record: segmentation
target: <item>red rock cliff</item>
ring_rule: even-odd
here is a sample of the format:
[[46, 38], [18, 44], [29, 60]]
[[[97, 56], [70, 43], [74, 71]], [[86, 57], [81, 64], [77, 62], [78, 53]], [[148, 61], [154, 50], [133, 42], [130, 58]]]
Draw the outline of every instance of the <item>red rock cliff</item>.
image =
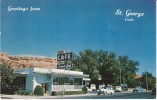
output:
[[4, 53], [0, 53], [0, 63], [5, 60], [5, 61], [9, 61], [11, 64], [11, 65], [14, 69], [29, 68], [37, 67], [38, 68], [57, 68], [57, 60], [54, 58], [48, 58], [44, 57], [46, 58], [36, 57], [29, 57], [19, 56], [15, 56]]

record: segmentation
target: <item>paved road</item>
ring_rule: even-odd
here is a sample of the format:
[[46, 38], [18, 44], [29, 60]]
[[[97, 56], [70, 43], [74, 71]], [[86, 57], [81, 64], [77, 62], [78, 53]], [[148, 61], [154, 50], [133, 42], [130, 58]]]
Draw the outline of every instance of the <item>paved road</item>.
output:
[[137, 94], [133, 93], [116, 93], [113, 95], [102, 95], [104, 94], [100, 95], [96, 95], [98, 94], [93, 95], [89, 95], [77, 96], [70, 96], [68, 97], [64, 96], [56, 98], [58, 99], [64, 99], [62, 98], [67, 99], [155, 99], [156, 97], [156, 95], [153, 95], [149, 92], [145, 93], [135, 93]]
[[1, 98], [4, 99], [155, 99], [156, 97], [156, 95], [152, 95], [150, 92], [138, 93], [135, 94], [135, 93], [128, 92], [124, 93], [116, 93], [112, 95], [102, 95], [104, 94], [100, 95], [96, 95], [98, 94], [95, 92], [91, 92], [93, 93], [89, 93], [84, 95], [72, 95], [66, 96], [68, 95], [62, 96], [26, 96], [10, 95], [1, 95]]

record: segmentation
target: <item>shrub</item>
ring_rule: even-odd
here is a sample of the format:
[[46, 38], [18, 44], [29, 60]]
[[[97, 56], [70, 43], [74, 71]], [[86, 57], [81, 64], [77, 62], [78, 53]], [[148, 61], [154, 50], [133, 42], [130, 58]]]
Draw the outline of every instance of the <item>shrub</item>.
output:
[[17, 93], [18, 95], [22, 95], [22, 90], [18, 90]]
[[21, 95], [33, 95], [33, 92], [26, 90], [18, 90], [14, 92], [14, 94]]
[[58, 92], [56, 91], [52, 91], [51, 95], [53, 96], [57, 96], [58, 94]]
[[[85, 92], [83, 91], [64, 91], [64, 95], [72, 95], [81, 94], [85, 94]], [[52, 91], [51, 95], [53, 96], [62, 95], [63, 95], [62, 92], [63, 91], [56, 92], [58, 91]]]
[[25, 90], [21, 90], [21, 95], [25, 95]]
[[62, 91], [62, 90], [57, 93], [60, 95], [64, 95], [64, 92], [66, 91]]
[[88, 91], [87, 85], [86, 87], [85, 85], [82, 89], [83, 92], [84, 90], [84, 93], [87, 93]]
[[25, 93], [25, 95], [33, 95], [32, 91], [30, 91], [26, 90]]
[[34, 94], [39, 96], [43, 96], [44, 95], [44, 91], [42, 87], [39, 85], [37, 85], [34, 90]]
[[17, 95], [18, 94], [17, 91], [14, 91], [14, 94]]
[[65, 90], [64, 95], [71, 95], [80, 94], [84, 94], [86, 92], [82, 91], [66, 91]]

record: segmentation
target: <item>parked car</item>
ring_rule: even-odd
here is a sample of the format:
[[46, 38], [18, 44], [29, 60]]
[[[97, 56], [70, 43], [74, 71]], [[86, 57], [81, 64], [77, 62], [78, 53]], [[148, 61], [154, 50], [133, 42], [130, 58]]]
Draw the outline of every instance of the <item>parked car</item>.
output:
[[128, 85], [126, 84], [121, 84], [122, 91], [128, 91]]
[[122, 87], [120, 86], [116, 86], [115, 92], [116, 91], [117, 92], [121, 92], [122, 91]]
[[101, 94], [107, 95], [105, 94], [111, 94], [111, 96], [114, 92], [114, 91], [111, 86], [106, 86], [108, 87], [102, 87], [101, 89], [97, 90], [99, 96]]
[[133, 89], [133, 93], [136, 93], [143, 92], [143, 90], [141, 86], [137, 86]]

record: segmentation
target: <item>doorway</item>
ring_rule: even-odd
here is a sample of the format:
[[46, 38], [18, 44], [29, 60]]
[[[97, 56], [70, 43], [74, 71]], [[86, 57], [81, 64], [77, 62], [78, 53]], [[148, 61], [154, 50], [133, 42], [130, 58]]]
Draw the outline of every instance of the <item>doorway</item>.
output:
[[42, 85], [43, 91], [44, 89], [44, 94], [47, 94], [48, 88], [48, 84], [47, 83], [43, 83]]

